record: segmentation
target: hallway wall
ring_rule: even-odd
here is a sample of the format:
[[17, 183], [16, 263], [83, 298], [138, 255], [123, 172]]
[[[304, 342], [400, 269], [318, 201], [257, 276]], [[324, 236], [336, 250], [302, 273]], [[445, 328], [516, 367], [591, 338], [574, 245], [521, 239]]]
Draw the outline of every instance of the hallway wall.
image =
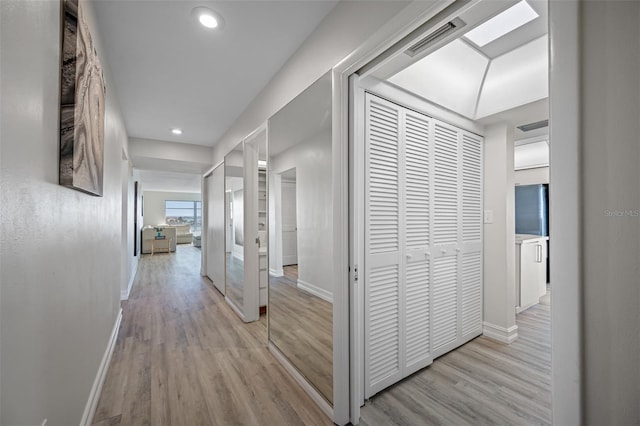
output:
[[120, 308], [122, 221], [122, 151], [127, 142], [127, 136], [110, 73], [90, 5], [85, 3], [88, 21], [104, 71], [106, 88], [106, 108], [104, 170], [104, 197], [95, 197], [58, 185], [60, 28], [61, 1], [3, 0], [0, 4], [1, 41], [2, 60], [1, 67], [1, 208], [0, 260], [1, 264], [1, 386], [0, 423], [10, 425], [41, 425], [47, 418], [47, 426], [76, 424], [80, 422]]
[[640, 3], [636, 1], [582, 1], [582, 54], [581, 58], [582, 82], [582, 156], [583, 272], [584, 400], [584, 424], [603, 425], [640, 424], [640, 168], [640, 17]]

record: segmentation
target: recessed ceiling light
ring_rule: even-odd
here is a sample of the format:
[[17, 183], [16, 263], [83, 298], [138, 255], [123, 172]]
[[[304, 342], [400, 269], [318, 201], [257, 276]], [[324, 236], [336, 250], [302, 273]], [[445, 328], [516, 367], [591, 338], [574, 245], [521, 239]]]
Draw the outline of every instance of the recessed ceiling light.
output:
[[219, 25], [215, 17], [211, 15], [205, 14], [201, 14], [199, 17], [199, 22], [204, 26], [208, 28], [215, 28]]
[[465, 37], [481, 48], [482, 47], [535, 19], [540, 15], [524, 0], [518, 3], [465, 34]]
[[198, 6], [192, 10], [192, 14], [198, 21], [202, 25], [207, 28], [213, 29], [217, 28], [219, 29], [223, 27], [224, 21], [220, 15], [212, 10], [206, 7], [202, 6]]
[[184, 132], [180, 129], [178, 128], [175, 128], [171, 129], [171, 132], [176, 135], [180, 135]]

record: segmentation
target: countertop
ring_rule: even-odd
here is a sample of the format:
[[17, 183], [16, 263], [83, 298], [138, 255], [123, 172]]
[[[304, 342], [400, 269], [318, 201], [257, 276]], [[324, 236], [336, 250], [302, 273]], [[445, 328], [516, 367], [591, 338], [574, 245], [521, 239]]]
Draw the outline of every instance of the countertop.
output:
[[535, 241], [540, 241], [540, 240], [544, 241], [549, 240], [549, 236], [542, 236], [527, 234], [516, 234], [515, 239], [516, 244], [523, 244], [532, 243]]

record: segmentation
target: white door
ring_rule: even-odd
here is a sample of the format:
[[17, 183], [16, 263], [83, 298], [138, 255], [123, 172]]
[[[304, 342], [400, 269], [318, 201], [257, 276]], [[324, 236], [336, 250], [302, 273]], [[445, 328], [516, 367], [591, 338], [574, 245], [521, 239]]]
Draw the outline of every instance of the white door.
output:
[[430, 239], [429, 144], [430, 118], [369, 94], [366, 94], [365, 163], [365, 381], [365, 397], [369, 397], [401, 379], [431, 363], [430, 342], [430, 283], [429, 244]]
[[283, 266], [298, 264], [297, 249], [297, 215], [296, 182], [291, 180], [288, 181], [282, 180], [282, 233], [283, 255]]
[[461, 224], [461, 230], [460, 289], [461, 320], [460, 324], [462, 343], [482, 333], [483, 312], [482, 259], [482, 246], [483, 210], [482, 192], [483, 182], [482, 173], [483, 151], [482, 147], [483, 141], [481, 137], [462, 130], [461, 141], [461, 193], [462, 197]]
[[225, 293], [225, 196], [224, 187], [224, 166], [222, 165], [215, 168], [211, 175], [206, 178], [206, 186], [208, 193], [208, 204], [207, 217], [208, 223], [205, 249], [207, 258], [207, 275], [213, 282], [215, 287], [224, 295]]
[[367, 93], [365, 97], [365, 187], [364, 272], [362, 281], [364, 289], [364, 393], [367, 398], [414, 372], [430, 364], [433, 359], [457, 347], [481, 333], [482, 329], [482, 138], [453, 126]]

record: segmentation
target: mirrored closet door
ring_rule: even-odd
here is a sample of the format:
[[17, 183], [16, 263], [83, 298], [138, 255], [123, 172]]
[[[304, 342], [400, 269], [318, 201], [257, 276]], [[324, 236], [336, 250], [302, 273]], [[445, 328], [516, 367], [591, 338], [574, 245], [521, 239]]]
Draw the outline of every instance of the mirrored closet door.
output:
[[225, 156], [224, 164], [225, 176], [225, 192], [224, 196], [225, 210], [225, 257], [226, 297], [243, 318], [245, 269], [244, 267], [245, 245], [244, 220], [244, 155], [243, 142], [240, 142], [234, 149]]
[[333, 283], [331, 278], [333, 269], [332, 169], [331, 102], [331, 74], [327, 73], [272, 117], [268, 124], [268, 228], [269, 258], [269, 342], [295, 368], [329, 405], [333, 405]]

